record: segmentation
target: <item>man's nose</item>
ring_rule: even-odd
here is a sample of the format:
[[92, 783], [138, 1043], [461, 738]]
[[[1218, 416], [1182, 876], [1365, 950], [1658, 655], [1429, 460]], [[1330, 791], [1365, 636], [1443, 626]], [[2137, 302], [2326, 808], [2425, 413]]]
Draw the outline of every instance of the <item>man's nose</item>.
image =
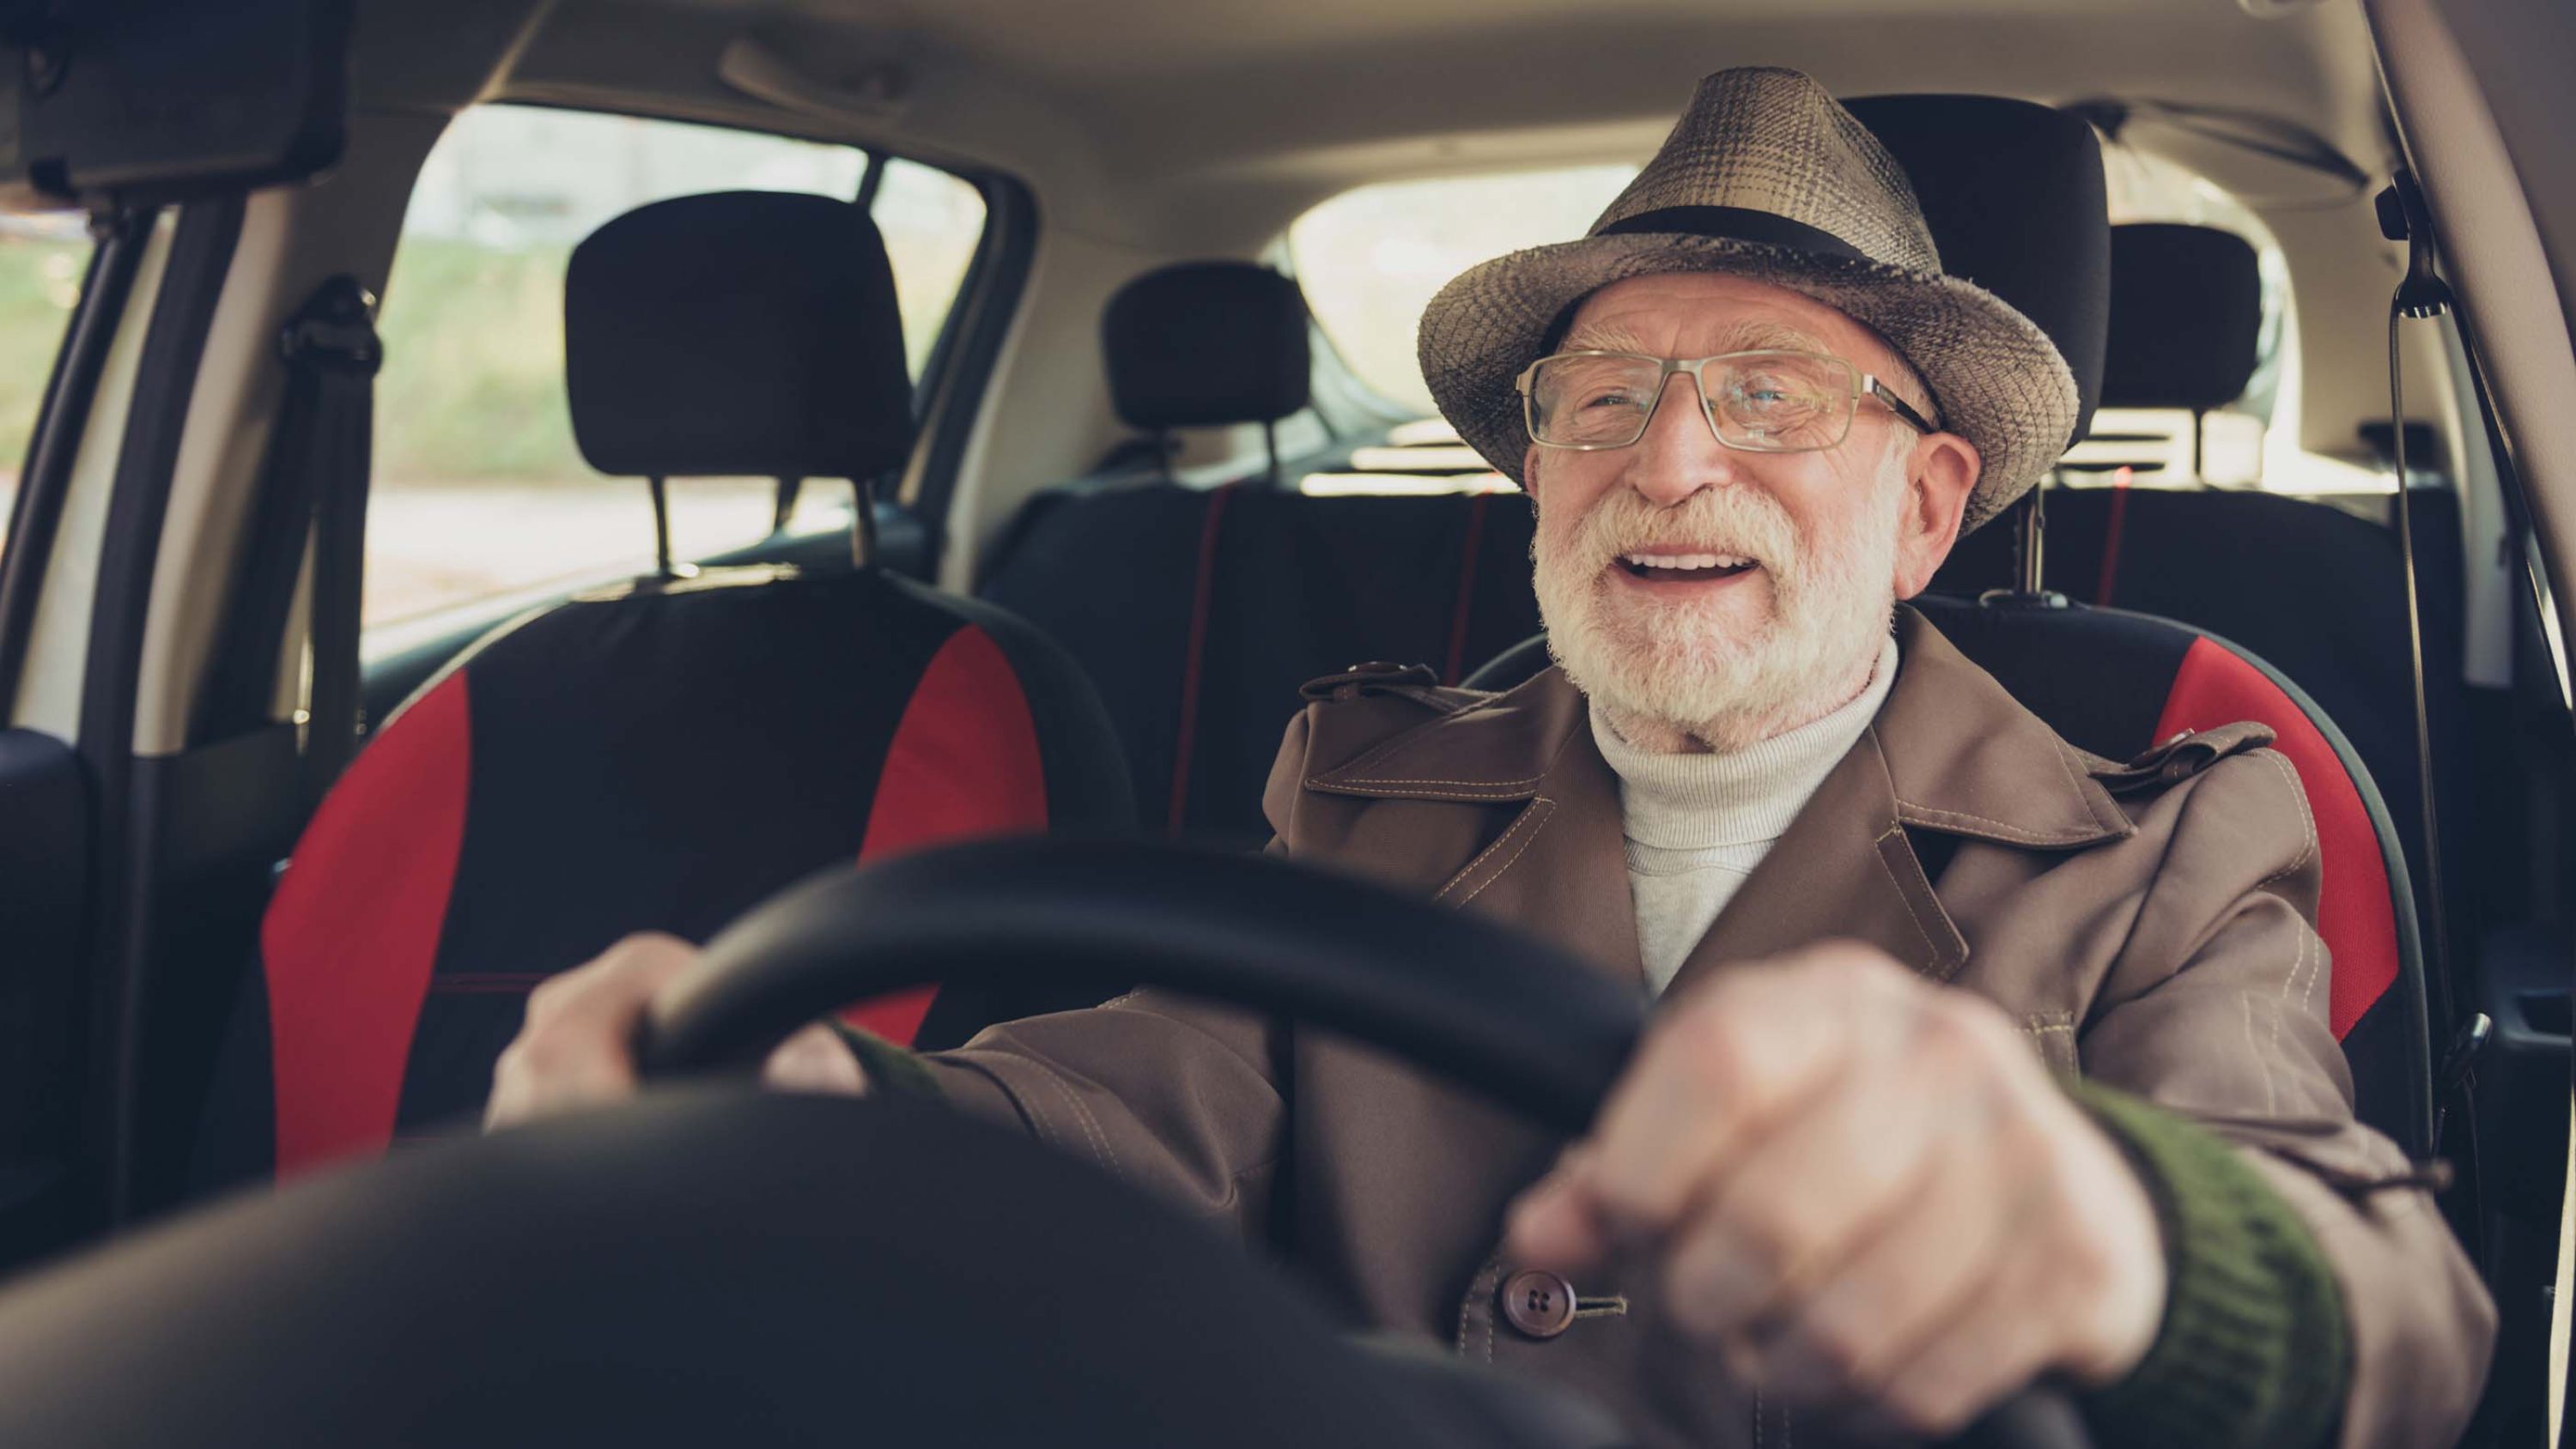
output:
[[1740, 482], [1740, 454], [1720, 444], [1708, 419], [1697, 381], [1686, 373], [1669, 375], [1644, 434], [1632, 448], [1623, 480], [1655, 507], [1671, 507], [1703, 489]]

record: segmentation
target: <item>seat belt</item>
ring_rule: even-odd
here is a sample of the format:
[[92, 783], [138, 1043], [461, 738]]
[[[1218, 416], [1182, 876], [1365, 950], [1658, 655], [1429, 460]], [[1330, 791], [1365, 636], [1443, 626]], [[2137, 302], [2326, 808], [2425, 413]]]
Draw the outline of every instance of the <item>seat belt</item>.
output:
[[352, 277], [341, 275], [325, 280], [283, 326], [279, 347], [288, 377], [248, 525], [243, 560], [194, 733], [200, 743], [224, 739], [266, 723], [278, 676], [285, 631], [311, 543], [310, 624], [312, 663], [305, 723], [302, 793], [308, 813], [353, 756], [359, 735], [359, 640], [372, 427], [373, 381], [383, 354], [374, 326], [376, 298]]

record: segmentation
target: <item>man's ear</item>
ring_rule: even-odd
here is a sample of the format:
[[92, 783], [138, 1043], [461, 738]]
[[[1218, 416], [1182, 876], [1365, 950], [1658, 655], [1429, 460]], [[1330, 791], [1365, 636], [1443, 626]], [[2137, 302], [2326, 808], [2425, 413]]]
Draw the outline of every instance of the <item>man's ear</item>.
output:
[[1522, 491], [1528, 500], [1534, 516], [1539, 509], [1539, 462], [1542, 450], [1533, 442], [1525, 449], [1521, 479]]
[[1925, 590], [1957, 541], [1966, 505], [1981, 473], [1982, 459], [1972, 444], [1952, 433], [1937, 433], [1919, 439], [1907, 456], [1903, 511], [1899, 519], [1894, 583], [1896, 598], [1909, 599]]

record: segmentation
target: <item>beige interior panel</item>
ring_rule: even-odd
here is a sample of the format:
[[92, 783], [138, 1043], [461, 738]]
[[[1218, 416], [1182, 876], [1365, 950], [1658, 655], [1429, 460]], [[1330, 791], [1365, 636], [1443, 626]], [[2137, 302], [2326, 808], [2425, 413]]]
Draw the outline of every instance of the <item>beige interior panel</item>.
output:
[[2407, 141], [2422, 169], [2424, 190], [2451, 252], [2460, 305], [2481, 350], [2539, 544], [2553, 581], [2561, 635], [2576, 635], [2576, 596], [2564, 584], [2576, 552], [2576, 411], [2566, 404], [2576, 393], [2576, 359], [2561, 298], [2512, 163], [2479, 84], [2437, 8], [2427, 0], [2369, 0], [2368, 9], [2386, 61], [2388, 83], [2407, 118]]
[[365, 113], [353, 118], [346, 161], [319, 185], [262, 192], [252, 198], [201, 363], [176, 463], [144, 642], [134, 745], [138, 755], [183, 750], [196, 694], [236, 565], [240, 533], [263, 466], [268, 436], [285, 380], [275, 344], [282, 324], [324, 279], [345, 271], [381, 293], [413, 178], [445, 122], [437, 115]]
[[166, 212], [155, 226], [105, 363], [78, 451], [36, 609], [29, 651], [10, 723], [71, 741], [78, 737], [90, 631], [105, 531], [136, 378], [174, 234], [174, 220]]

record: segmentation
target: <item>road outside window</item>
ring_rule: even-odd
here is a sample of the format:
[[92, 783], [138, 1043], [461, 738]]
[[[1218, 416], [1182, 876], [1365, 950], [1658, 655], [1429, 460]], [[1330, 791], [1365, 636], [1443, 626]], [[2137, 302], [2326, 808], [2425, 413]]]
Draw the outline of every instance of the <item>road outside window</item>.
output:
[[79, 216], [0, 216], [0, 551], [5, 549], [21, 468], [49, 376], [79, 295], [92, 244]]
[[[651, 200], [745, 188], [858, 197], [869, 158], [855, 148], [673, 122], [494, 105], [460, 115], [426, 162], [409, 206], [381, 317], [387, 360], [378, 382], [373, 492], [369, 508], [365, 622], [378, 649], [435, 626], [456, 610], [552, 593], [652, 567], [652, 514], [644, 482], [594, 474], [575, 447], [563, 385], [562, 280], [570, 250], [597, 225]], [[930, 353], [982, 233], [982, 201], [972, 185], [923, 165], [892, 159], [882, 169], [872, 209], [888, 239], [916, 378]], [[770, 479], [690, 479], [670, 485], [674, 555], [696, 559], [755, 542], [772, 532], [776, 484]], [[851, 494], [846, 486], [810, 486], [791, 528], [845, 526]]]

